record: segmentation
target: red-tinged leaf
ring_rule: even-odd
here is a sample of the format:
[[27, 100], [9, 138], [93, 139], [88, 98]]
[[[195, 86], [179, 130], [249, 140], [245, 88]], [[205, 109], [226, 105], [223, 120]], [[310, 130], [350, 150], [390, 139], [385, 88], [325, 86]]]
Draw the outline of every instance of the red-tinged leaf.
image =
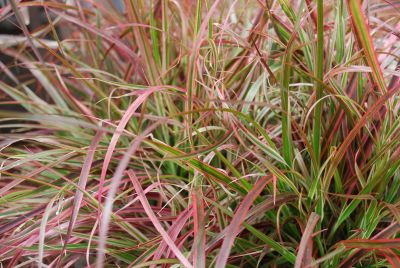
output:
[[[180, 213], [178, 217], [173, 223], [169, 229], [168, 231], [168, 235], [174, 240], [176, 240], [179, 234], [182, 230], [186, 224], [192, 213], [193, 207], [189, 207], [184, 210], [184, 211]], [[167, 245], [165, 241], [163, 240], [160, 244], [155, 253], [153, 260], [155, 261], [160, 259], [168, 245]], [[150, 266], [151, 268], [155, 268], [155, 266]]]
[[312, 1], [310, 0], [306, 0], [307, 7], [310, 13], [310, 16], [313, 22], [315, 28], [317, 28], [317, 17], [318, 17], [317, 13], [315, 9], [312, 5]]
[[268, 177], [262, 177], [254, 186], [250, 192], [246, 196], [236, 211], [229, 226], [224, 230], [225, 236], [219, 254], [218, 254], [215, 267], [225, 267], [233, 244], [236, 237], [239, 233], [241, 225], [247, 217], [250, 209], [255, 200], [261, 193], [265, 187], [271, 180], [268, 180]]
[[[379, 111], [378, 116], [374, 117], [378, 120], [375, 120], [373, 127], [371, 127], [371, 134], [367, 133], [364, 136], [362, 140], [363, 140], [363, 154], [359, 154], [360, 158], [362, 155], [364, 160], [368, 159], [371, 153], [373, 148], [374, 142], [372, 137], [376, 137], [379, 133], [382, 125], [383, 119], [386, 116], [387, 110], [386, 106], [383, 106]], [[389, 84], [389, 91], [394, 90], [397, 88], [400, 80], [396, 75], [394, 75], [391, 80]], [[400, 70], [400, 63], [399, 61], [395, 69]]]
[[41, 213], [46, 207], [46, 205], [43, 205], [25, 214], [20, 216], [14, 220], [11, 221], [1, 226], [0, 227], [0, 236], [1, 236], [8, 231], [18, 226], [37, 215]]
[[[246, 223], [250, 225], [255, 223], [259, 218], [261, 214], [271, 210], [283, 204], [287, 204], [295, 200], [298, 200], [298, 196], [291, 194], [282, 194], [277, 196], [276, 204], [273, 203], [273, 199], [269, 198], [263, 200], [251, 209], [249, 210], [248, 215], [246, 219]], [[226, 228], [221, 232], [206, 245], [206, 252], [218, 246], [220, 242], [225, 236], [229, 230]], [[239, 232], [247, 228], [246, 226], [241, 226]], [[212, 204], [214, 204], [212, 200], [207, 200]], [[294, 257], [293, 262], [294, 264]]]
[[142, 134], [136, 137], [129, 147], [125, 152], [116, 169], [110, 185], [105, 204], [102, 213], [99, 237], [98, 239], [99, 241], [97, 249], [96, 264], [96, 268], [101, 268], [104, 266], [104, 262], [105, 254], [106, 250], [107, 238], [110, 222], [115, 195], [116, 195], [122, 178], [127, 167], [131, 159], [131, 156], [136, 152], [140, 145], [147, 135], [151, 133], [154, 129], [160, 125], [164, 121], [158, 121], [152, 125], [147, 128]]
[[373, 250], [374, 249], [385, 249], [396, 248], [400, 248], [400, 240], [399, 238], [397, 239], [355, 239], [342, 241], [343, 245], [348, 248], [352, 248], [369, 249]]
[[[320, 217], [320, 216], [313, 212], [310, 216], [308, 220], [307, 225], [303, 233], [303, 235], [299, 245], [299, 248], [294, 268], [306, 267], [310, 267], [311, 263], [304, 263], [305, 255], [306, 257], [307, 250], [308, 247], [312, 247], [312, 237], [313, 231]], [[308, 262], [309, 259], [310, 258], [306, 258]]]
[[[129, 121], [132, 116], [139, 107], [152, 92], [150, 89], [149, 91], [142, 94], [138, 96], [136, 100], [130, 105], [124, 114], [115, 131], [113, 135], [107, 150], [104, 160], [101, 172], [99, 185], [98, 196], [99, 207], [101, 204], [103, 188], [105, 181], [105, 179], [109, 164], [111, 160], [112, 155], [120, 136], [122, 135], [122, 133]], [[100, 206], [99, 208], [99, 216], [100, 214]]]
[[[381, 68], [378, 61], [374, 46], [373, 41], [371, 37], [368, 24], [364, 15], [361, 8], [361, 0], [347, 0], [350, 16], [351, 14], [352, 23], [359, 46], [363, 49], [363, 53], [365, 57], [367, 64], [371, 67], [372, 71], [372, 81], [382, 94], [388, 91], [384, 79]], [[363, 140], [364, 140], [363, 149], [366, 160], [368, 158], [371, 152], [372, 148], [372, 142], [371, 138], [366, 136]], [[380, 110], [378, 119], [384, 119], [387, 109], [384, 105]], [[379, 131], [380, 127], [380, 121], [378, 121], [375, 126], [374, 130]], [[376, 134], [374, 132], [374, 137]]]
[[[135, 39], [138, 40], [137, 45], [140, 51], [140, 55], [144, 56], [145, 63], [143, 67], [147, 69], [147, 72], [149, 76], [148, 78], [150, 81], [151, 85], [155, 85], [159, 79], [159, 72], [156, 61], [151, 51], [151, 46], [149, 40], [147, 39], [145, 29], [142, 27], [133, 27], [133, 34], [135, 35]], [[141, 24], [141, 17], [139, 13], [138, 6], [134, 5], [132, 1], [129, 2], [131, 3], [126, 6], [130, 7], [127, 10], [131, 20], [135, 23]]]
[[368, 65], [371, 66], [373, 79], [375, 84], [380, 91], [381, 92], [387, 92], [386, 86], [382, 72], [376, 54], [372, 38], [371, 37], [368, 24], [363, 13], [361, 9], [361, 0], [348, 0], [347, 2], [353, 25], [358, 42], [361, 48], [363, 48], [363, 52], [367, 61]]
[[[234, 181], [227, 175], [223, 172], [207, 163], [204, 162], [195, 157], [191, 157], [191, 159], [185, 161], [187, 165], [193, 168], [202, 173], [206, 177], [211, 177], [215, 180], [224, 184], [235, 190], [243, 195], [247, 194], [247, 190], [235, 181]], [[185, 158], [189, 158], [189, 156], [194, 156], [198, 154], [198, 152], [193, 152], [189, 154], [186, 154], [180, 150], [165, 144], [155, 141], [151, 141], [159, 147], [164, 153], [166, 152], [178, 157]], [[229, 132], [223, 136], [229, 137], [226, 135], [232, 132]], [[215, 146], [216, 145], [211, 145], [210, 148]], [[164, 159], [168, 159], [166, 156]]]
[[193, 255], [193, 265], [197, 268], [206, 267], [205, 244], [206, 238], [205, 225], [204, 204], [202, 198], [202, 192], [199, 186], [198, 188], [192, 191], [193, 208], [194, 228], [194, 232]]
[[43, 58], [39, 52], [38, 48], [34, 45], [32, 36], [29, 31], [25, 23], [22, 15], [17, 6], [17, 4], [15, 0], [10, 0], [9, 2], [11, 5], [13, 12], [14, 10], [15, 17], [17, 21], [25, 36], [27, 37], [28, 43], [29, 44], [38, 60], [42, 63], [44, 63], [44, 62]]
[[[339, 267], [351, 267], [361, 259], [367, 253], [367, 249], [356, 248], [352, 254], [340, 263]], [[390, 225], [380, 232], [371, 238], [373, 240], [378, 240], [388, 238], [396, 234], [397, 234], [400, 229], [400, 223], [396, 222]]]
[[385, 204], [386, 208], [387, 206], [388, 208], [393, 215], [395, 220], [398, 222], [400, 222], [400, 210], [396, 205], [390, 204]]
[[[322, 144], [326, 144], [323, 147], [322, 151], [322, 155], [325, 155], [334, 136], [337, 132], [341, 124], [343, 124], [343, 120], [345, 113], [344, 109], [339, 109], [340, 105], [338, 104], [336, 108], [335, 116], [333, 116], [330, 123], [325, 135], [327, 135], [322, 143]], [[349, 96], [353, 95], [356, 88], [357, 83], [356, 74], [355, 76], [354, 74], [350, 76], [350, 80], [345, 90]]]
[[68, 15], [67, 14], [66, 12], [60, 12], [54, 9], [51, 11], [67, 21], [69, 21], [87, 30], [93, 34], [101, 37], [105, 40], [106, 40], [112, 44], [114, 44], [116, 48], [118, 48], [122, 55], [122, 53], [133, 62], [135, 62], [138, 58], [138, 57], [134, 51], [122, 41], [121, 40], [106, 34], [105, 35], [105, 31], [101, 31], [91, 25], [90, 24]]
[[400, 257], [395, 253], [391, 250], [389, 249], [385, 249], [387, 250], [381, 250], [381, 252], [392, 266], [393, 268], [398, 267], [400, 267]]
[[13, 254], [13, 258], [9, 262], [7, 266], [7, 268], [11, 268], [15, 267], [19, 260], [22, 256], [24, 252], [22, 249], [17, 249], [15, 253]]
[[[400, 88], [398, 89], [394, 89], [389, 91], [384, 94], [375, 102], [359, 120], [343, 141], [340, 146], [335, 155], [331, 165], [329, 167], [327, 174], [327, 178], [332, 178], [335, 171], [340, 162], [343, 158], [348, 150], [348, 148], [359, 133], [359, 132], [368, 122], [385, 104], [385, 102], [389, 100]], [[335, 225], [333, 229], [334, 233], [338, 227], [342, 222], [338, 221]], [[327, 185], [329, 185], [330, 181], [329, 179]]]
[[[95, 153], [96, 148], [101, 140], [104, 133], [101, 129], [96, 134], [91, 143], [88, 149], [88, 152], [85, 160], [82, 166], [78, 184], [79, 188], [76, 192], [74, 199], [72, 212], [69, 223], [62, 251], [61, 250], [60, 257], [63, 256], [67, 246], [77, 219], [83, 198], [83, 192], [79, 189], [85, 190], [88, 179], [93, 161]], [[61, 257], [59, 259], [59, 264], [61, 264]]]
[[193, 267], [180, 250], [172, 239], [164, 229], [158, 219], [151, 207], [135, 174], [132, 170], [128, 170], [128, 175], [131, 180], [137, 194], [142, 205], [153, 224], [156, 229], [170, 248], [185, 267]]
[[[193, 109], [193, 100], [195, 96], [196, 82], [196, 76], [197, 72], [196, 67], [196, 61], [200, 54], [199, 52], [203, 39], [201, 38], [206, 31], [206, 27], [208, 26], [208, 22], [212, 15], [215, 11], [220, 1], [216, 0], [210, 8], [208, 12], [204, 18], [199, 28], [196, 36], [192, 46], [191, 53], [187, 69], [186, 91], [187, 95], [186, 96], [187, 100], [185, 104], [185, 108], [188, 113], [187, 116], [187, 121], [188, 133], [191, 134], [190, 127], [192, 119], [192, 113], [190, 113]], [[199, 23], [199, 21], [195, 23]]]
[[302, 267], [307, 268], [311, 268], [312, 266], [313, 257], [312, 259], [313, 248], [313, 241], [311, 236], [308, 240], [307, 244], [306, 249], [302, 263]]
[[[391, 80], [389, 84], [389, 90], [394, 90], [396, 88], [400, 87], [400, 76], [398, 75], [393, 75]], [[395, 69], [396, 72], [400, 72], [400, 62], [399, 60]]]
[[38, 266], [40, 267], [44, 266], [43, 260], [44, 254], [44, 248], [46, 233], [46, 228], [50, 228], [48, 226], [48, 219], [51, 213], [52, 208], [56, 198], [52, 198], [48, 203], [44, 212], [42, 216], [42, 218], [40, 226], [38, 238], [38, 259], [37, 257]]
[[60, 88], [66, 96], [72, 100], [72, 104], [77, 106], [78, 107], [80, 111], [82, 111], [84, 115], [93, 122], [96, 123], [95, 119], [94, 121], [95, 116], [93, 115], [92, 111], [76, 98], [74, 96], [70, 91], [64, 82], [58, 69], [59, 68], [54, 68], [56, 75], [59, 81], [61, 86]]
[[277, 178], [274, 174], [272, 179], [273, 185], [273, 202], [275, 206], [276, 200], [276, 196], [277, 182]]

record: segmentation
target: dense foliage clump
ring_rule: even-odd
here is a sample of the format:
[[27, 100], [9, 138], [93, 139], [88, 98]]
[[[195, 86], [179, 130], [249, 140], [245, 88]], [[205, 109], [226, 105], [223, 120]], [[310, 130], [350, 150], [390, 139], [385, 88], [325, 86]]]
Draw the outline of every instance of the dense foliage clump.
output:
[[[1, 64], [0, 97], [0, 267], [328, 267], [400, 267], [400, 116], [399, 112], [400, 68], [400, 3], [396, 1], [321, 0], [211, 1], [138, 0], [124, 1], [10, 1], [0, 8], [0, 22], [11, 20], [19, 31], [0, 35]], [[27, 18], [33, 7], [37, 10], [31, 21], [40, 16], [41, 24], [33, 27]]]

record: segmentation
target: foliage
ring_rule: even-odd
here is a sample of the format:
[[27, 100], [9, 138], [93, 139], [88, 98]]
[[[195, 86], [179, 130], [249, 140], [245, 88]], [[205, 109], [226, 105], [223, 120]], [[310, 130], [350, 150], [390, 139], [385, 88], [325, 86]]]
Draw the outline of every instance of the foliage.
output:
[[[398, 1], [321, 0], [216, 1], [131, 0], [127, 1], [12, 1], [1, 9], [0, 20], [6, 20], [15, 13], [24, 34], [18, 42], [8, 36], [0, 35], [0, 52], [12, 60], [0, 64], [4, 79], [0, 82], [1, 100], [0, 199], [0, 262], [3, 267], [69, 267], [73, 266], [116, 267], [400, 267], [400, 116], [399, 112], [400, 66], [400, 5]], [[40, 6], [47, 23], [33, 30], [24, 26], [22, 9]]]

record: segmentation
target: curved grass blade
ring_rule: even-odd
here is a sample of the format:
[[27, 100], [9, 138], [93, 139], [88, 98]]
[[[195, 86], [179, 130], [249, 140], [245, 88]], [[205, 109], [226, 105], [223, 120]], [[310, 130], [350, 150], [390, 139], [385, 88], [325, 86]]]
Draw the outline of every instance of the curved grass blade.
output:
[[194, 233], [193, 252], [193, 267], [206, 268], [206, 257], [205, 244], [206, 240], [205, 221], [204, 204], [202, 198], [203, 194], [200, 187], [196, 187], [192, 192], [193, 208]]
[[261, 193], [264, 189], [267, 184], [272, 180], [267, 177], [262, 177], [253, 187], [241, 203], [234, 215], [230, 224], [226, 229], [225, 239], [224, 239], [219, 253], [216, 260], [216, 267], [225, 267], [227, 263], [228, 258], [235, 239], [239, 232], [240, 228], [246, 217], [252, 204], [253, 204], [255, 200]]
[[164, 229], [158, 219], [151, 207], [135, 174], [131, 169], [127, 171], [129, 178], [130, 178], [142, 205], [153, 224], [164, 240], [168, 245], [171, 249], [175, 255], [181, 262], [185, 267], [189, 268], [193, 267], [180, 250], [175, 243]]
[[307, 225], [305, 229], [299, 245], [299, 248], [294, 267], [296, 268], [305, 267], [310, 267], [311, 263], [305, 263], [304, 260], [306, 253], [307, 249], [312, 246], [312, 234], [315, 227], [320, 217], [316, 213], [312, 212], [308, 220]]
[[[95, 150], [101, 140], [104, 133], [103, 131], [99, 130], [94, 137], [88, 149], [88, 153], [84, 162], [82, 166], [81, 174], [80, 175], [78, 184], [80, 189], [86, 189], [86, 186], [95, 154]], [[58, 266], [60, 265], [65, 251], [72, 233], [74, 226], [76, 222], [83, 197], [83, 192], [77, 190], [74, 198], [72, 211], [65, 239], [63, 248], [60, 253], [60, 257], [59, 259]]]

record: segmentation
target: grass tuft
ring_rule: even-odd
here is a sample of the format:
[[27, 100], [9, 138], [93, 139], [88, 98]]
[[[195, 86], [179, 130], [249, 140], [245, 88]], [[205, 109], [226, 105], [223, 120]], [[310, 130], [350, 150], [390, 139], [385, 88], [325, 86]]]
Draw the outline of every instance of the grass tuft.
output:
[[9, 267], [328, 267], [400, 267], [400, 115], [399, 111], [400, 69], [400, 4], [395, 1], [323, 0], [289, 1], [170, 1], [166, 0], [32, 1], [0, 1], [0, 179], [0, 267]]

